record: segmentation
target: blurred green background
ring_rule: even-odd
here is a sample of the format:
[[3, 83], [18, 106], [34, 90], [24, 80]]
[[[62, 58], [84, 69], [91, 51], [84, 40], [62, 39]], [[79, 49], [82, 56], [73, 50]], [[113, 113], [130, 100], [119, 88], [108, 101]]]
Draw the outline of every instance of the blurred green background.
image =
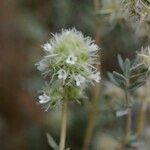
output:
[[[112, 27], [103, 17], [95, 17], [92, 0], [1, 0], [0, 3], [0, 150], [49, 150], [51, 149], [47, 142], [45, 133], [49, 132], [58, 143], [59, 139], [60, 117], [60, 110], [53, 110], [45, 113], [37, 103], [38, 91], [43, 86], [44, 82], [40, 74], [36, 69], [35, 64], [43, 54], [40, 46], [50, 39], [51, 33], [59, 32], [63, 28], [70, 28], [75, 27], [76, 29], [82, 31], [87, 36], [95, 37], [95, 21], [99, 19], [100, 25], [100, 29], [98, 34], [100, 34], [100, 40], [101, 54], [102, 78], [106, 79], [106, 72], [111, 71], [118, 66], [116, 60], [117, 54], [119, 53], [124, 57], [132, 58], [135, 54], [135, 50], [138, 50], [149, 42], [147, 38], [138, 38], [130, 27], [121, 22], [117, 23]], [[82, 149], [81, 148], [83, 141], [86, 124], [87, 122], [88, 112], [84, 105], [74, 104], [70, 104], [67, 139], [67, 146], [74, 150]], [[93, 149], [98, 137], [102, 132], [109, 133], [113, 135], [119, 135], [121, 131], [120, 122], [111, 111], [106, 109], [98, 115], [94, 132], [94, 137], [89, 148]], [[100, 95], [98, 103], [100, 110], [106, 105], [108, 101], [103, 99]]]

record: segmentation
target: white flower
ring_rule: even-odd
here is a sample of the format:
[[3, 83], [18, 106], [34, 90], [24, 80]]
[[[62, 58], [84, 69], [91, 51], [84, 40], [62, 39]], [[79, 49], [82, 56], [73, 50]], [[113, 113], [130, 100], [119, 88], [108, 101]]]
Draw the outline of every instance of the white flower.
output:
[[83, 83], [85, 82], [85, 78], [79, 74], [80, 75], [75, 76], [76, 85], [79, 86]]
[[42, 46], [44, 50], [51, 53], [52, 51], [52, 47], [50, 43], [47, 43]]
[[75, 64], [76, 60], [77, 62], [77, 57], [74, 56], [74, 54], [70, 54], [66, 60], [66, 63], [71, 64]]
[[35, 65], [37, 65], [37, 69], [40, 71], [44, 71], [48, 66], [46, 61], [44, 60], [42, 60]]
[[65, 70], [62, 69], [57, 72], [58, 74], [58, 78], [61, 79], [65, 80], [67, 78], [67, 74]]
[[93, 43], [89, 45], [89, 50], [87, 51], [91, 52], [95, 52], [98, 51], [99, 48], [98, 47], [96, 44]]
[[100, 74], [100, 72], [95, 73], [97, 74], [92, 74], [90, 77], [90, 78], [98, 83], [99, 83], [101, 79]]
[[45, 94], [39, 96], [39, 101], [40, 99], [39, 103], [43, 104], [49, 102], [50, 101], [50, 97]]

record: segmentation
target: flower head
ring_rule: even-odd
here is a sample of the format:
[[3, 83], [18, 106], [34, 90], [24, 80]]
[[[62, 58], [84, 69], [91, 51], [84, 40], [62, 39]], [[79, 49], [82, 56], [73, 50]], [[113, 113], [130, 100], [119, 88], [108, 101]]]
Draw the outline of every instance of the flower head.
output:
[[125, 20], [130, 23], [130, 24], [136, 32], [138, 36], [144, 36], [149, 38], [150, 36], [149, 21], [150, 23], [150, 4], [149, 0], [122, 0], [122, 9], [124, 16]]
[[125, 16], [127, 20], [130, 20], [134, 22], [145, 22], [150, 21], [150, 8], [148, 0], [122, 0], [122, 3], [124, 7], [124, 9], [123, 9], [126, 16]]
[[82, 33], [73, 28], [73, 29], [68, 30], [64, 30], [60, 33], [55, 34], [43, 47], [46, 52], [44, 58], [38, 63], [37, 67], [42, 73], [43, 74], [47, 76], [47, 79], [51, 80], [46, 88], [44, 88], [43, 92], [48, 93], [51, 99], [51, 101], [49, 101], [49, 104], [52, 105], [52, 102], [55, 103], [62, 101], [64, 100], [62, 99], [74, 100], [78, 99], [80, 97], [84, 97], [84, 91], [87, 86], [94, 81], [99, 82], [100, 78], [100, 74], [97, 70], [93, 65], [98, 64], [97, 59], [98, 58], [97, 53], [99, 49], [99, 48], [90, 37], [84, 37]]

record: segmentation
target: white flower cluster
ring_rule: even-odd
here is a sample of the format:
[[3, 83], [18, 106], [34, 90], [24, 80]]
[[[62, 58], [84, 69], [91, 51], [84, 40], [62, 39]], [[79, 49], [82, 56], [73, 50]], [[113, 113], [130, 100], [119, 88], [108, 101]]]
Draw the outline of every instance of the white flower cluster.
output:
[[136, 31], [137, 35], [142, 36], [148, 36], [146, 37], [150, 38], [150, 1], [148, 0], [121, 0], [123, 1], [122, 5], [125, 19], [130, 22], [130, 23], [133, 28]]
[[145, 36], [149, 38], [150, 38], [150, 0], [103, 0], [102, 3], [102, 9], [100, 10], [101, 14], [107, 15], [107, 22], [111, 23], [111, 25], [115, 24], [118, 22], [126, 21], [135, 31], [139, 36]]
[[124, 8], [124, 12], [126, 16], [126, 17], [129, 21], [130, 18], [131, 21], [140, 23], [141, 22], [145, 22], [150, 21], [150, 1], [148, 0], [122, 0]]
[[98, 64], [97, 60], [98, 56], [97, 53], [99, 49], [98, 47], [90, 37], [84, 37], [82, 33], [73, 28], [74, 29], [66, 30], [62, 30], [62, 32], [54, 35], [53, 36], [48, 43], [44, 44], [42, 47], [45, 52], [45, 56], [36, 64], [39, 71], [41, 71], [48, 81], [47, 85], [43, 90], [43, 95], [38, 96], [40, 100], [39, 102], [43, 104], [48, 104], [47, 106], [49, 107], [56, 104], [61, 101], [65, 99], [70, 100], [77, 99], [83, 96], [83, 93], [86, 87], [90, 84], [94, 84], [93, 80], [94, 82], [100, 82], [100, 74], [97, 70], [93, 65]]

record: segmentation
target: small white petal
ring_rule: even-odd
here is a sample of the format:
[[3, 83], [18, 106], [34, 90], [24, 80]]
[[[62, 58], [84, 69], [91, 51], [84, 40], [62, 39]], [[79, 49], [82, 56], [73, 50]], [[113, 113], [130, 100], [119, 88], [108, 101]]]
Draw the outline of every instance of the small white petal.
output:
[[76, 85], [79, 86], [80, 86], [81, 83], [78, 81], [76, 81]]
[[58, 78], [61, 79], [65, 80], [67, 78], [67, 74], [65, 70], [62, 69], [57, 72], [58, 74]]
[[48, 66], [46, 61], [42, 60], [40, 62], [35, 65], [37, 65], [37, 69], [40, 71], [44, 71]]
[[93, 43], [90, 45], [89, 46], [89, 52], [94, 52], [98, 50], [99, 49], [97, 45]]
[[92, 74], [90, 77], [90, 78], [98, 83], [99, 83], [101, 79], [100, 74], [100, 72], [95, 73], [97, 74]]
[[39, 103], [43, 104], [48, 102], [49, 100], [50, 102], [50, 97], [45, 94], [39, 96], [39, 101], [40, 99]]
[[71, 56], [70, 54], [66, 60], [66, 63], [71, 64], [75, 64], [76, 60], [77, 62], [77, 57], [75, 57], [72, 53]]
[[50, 43], [47, 43], [43, 45], [44, 50], [48, 52], [52, 52], [52, 47]]
[[85, 78], [79, 74], [80, 75], [75, 76], [76, 85], [79, 86], [83, 83], [85, 82]]

